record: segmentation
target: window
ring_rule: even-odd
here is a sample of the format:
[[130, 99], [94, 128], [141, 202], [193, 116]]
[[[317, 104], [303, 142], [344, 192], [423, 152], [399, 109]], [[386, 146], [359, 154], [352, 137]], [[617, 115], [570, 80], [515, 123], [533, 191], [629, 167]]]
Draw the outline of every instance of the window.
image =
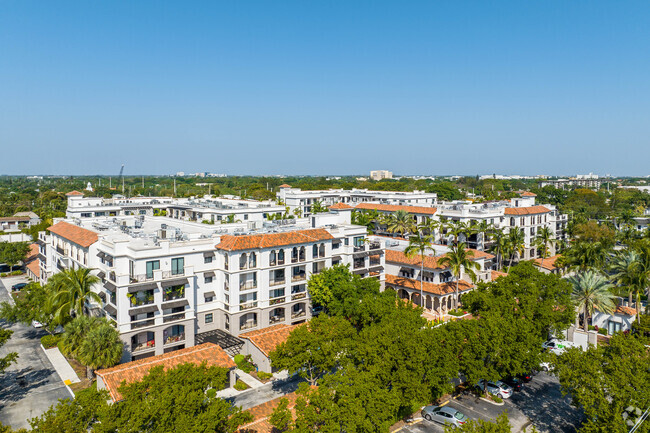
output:
[[225, 329], [228, 330], [229, 330], [230, 324], [230, 319], [229, 315], [226, 315], [225, 318]]
[[213, 257], [211, 256], [204, 256], [204, 262], [205, 264], [212, 263], [213, 259]]
[[173, 276], [174, 275], [179, 275], [184, 274], [184, 258], [173, 258], [171, 262], [172, 267], [171, 271]]
[[281, 289], [277, 289], [271, 290], [269, 292], [269, 298], [271, 299], [275, 298], [282, 297], [285, 295], [285, 289], [283, 288], [279, 288]]
[[213, 321], [213, 313], [209, 313], [205, 315], [205, 322], [206, 324], [214, 322]]
[[213, 279], [213, 276], [205, 276], [204, 278], [204, 282], [207, 284], [208, 283], [212, 283]]
[[275, 249], [270, 252], [269, 261], [270, 266], [275, 266], [277, 262]]
[[285, 262], [285, 255], [284, 250], [279, 250], [278, 253], [278, 265], [283, 265]]
[[214, 301], [214, 297], [212, 296], [207, 296], [209, 297], [205, 297], [205, 302], [208, 303], [212, 302]]
[[248, 259], [247, 254], [244, 253], [240, 255], [239, 266], [240, 270], [247, 269], [247, 267]]
[[363, 247], [364, 245], [364, 238], [360, 236], [361, 237], [355, 237], [354, 240], [354, 246], [357, 247]]
[[160, 263], [159, 259], [154, 261], [147, 261], [146, 264], [146, 278], [149, 279], [153, 279], [154, 277], [154, 271], [160, 269]]
[[249, 257], [249, 268], [255, 268], [256, 266], [256, 254], [253, 252], [252, 252]]
[[164, 288], [163, 298], [163, 302], [178, 299], [184, 298], [185, 292], [185, 286], [186, 285], [183, 284]]
[[314, 243], [313, 248], [312, 254], [314, 258], [317, 258], [318, 256], [318, 246], [319, 245], [315, 244]]

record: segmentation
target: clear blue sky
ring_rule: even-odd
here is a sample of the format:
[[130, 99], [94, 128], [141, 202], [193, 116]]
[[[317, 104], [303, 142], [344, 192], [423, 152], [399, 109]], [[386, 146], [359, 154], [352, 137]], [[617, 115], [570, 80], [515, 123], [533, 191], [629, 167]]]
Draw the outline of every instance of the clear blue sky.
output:
[[646, 1], [550, 0], [528, 1], [244, 1], [56, 1], [0, 0], [0, 174], [117, 174], [123, 162], [127, 174], [207, 171], [231, 174], [354, 174], [385, 168], [401, 174], [501, 173], [522, 174], [571, 174], [589, 172], [635, 175], [650, 175], [650, 3]]

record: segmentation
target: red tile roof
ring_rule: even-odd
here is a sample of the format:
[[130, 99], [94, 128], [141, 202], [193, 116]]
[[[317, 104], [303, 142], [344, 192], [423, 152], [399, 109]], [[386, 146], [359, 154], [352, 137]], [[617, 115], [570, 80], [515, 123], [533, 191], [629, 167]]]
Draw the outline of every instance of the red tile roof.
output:
[[36, 277], [40, 277], [40, 261], [39, 259], [35, 259], [30, 262], [26, 265], [26, 268], [33, 273]]
[[[405, 253], [401, 251], [391, 250], [385, 250], [386, 256], [385, 260], [388, 262], [412, 265], [413, 266], [420, 266], [421, 264], [420, 256], [418, 255], [412, 257], [407, 257]], [[446, 269], [446, 267], [440, 266], [439, 261], [445, 256], [432, 256], [424, 255], [424, 267], [430, 269]], [[491, 254], [476, 250], [468, 249], [470, 251], [474, 254], [471, 258], [473, 260], [484, 258], [488, 259], [495, 258]]]
[[537, 195], [533, 193], [528, 191], [525, 191], [521, 193], [522, 198], [523, 197], [536, 197]]
[[205, 343], [203, 344], [140, 360], [121, 364], [112, 368], [97, 370], [96, 375], [102, 379], [114, 402], [120, 401], [122, 397], [118, 389], [121, 386], [122, 382], [131, 383], [142, 380], [148, 373], [151, 368], [162, 365], [165, 370], [171, 369], [179, 365], [187, 363], [193, 363], [198, 365], [205, 361], [207, 366], [216, 366], [230, 369], [235, 367], [236, 365], [233, 361], [221, 347], [212, 343]]
[[261, 350], [264, 355], [268, 357], [270, 352], [271, 352], [280, 344], [286, 341], [292, 331], [302, 325], [294, 325], [278, 324], [264, 329], [247, 332], [239, 335], [240, 338], [244, 338], [249, 340], [257, 347]]
[[291, 188], [291, 186], [287, 184], [283, 184], [278, 187], [280, 188]]
[[495, 281], [496, 279], [509, 275], [507, 274], [509, 273], [492, 270], [491, 273], [491, 281]]
[[286, 398], [289, 401], [288, 408], [294, 416], [295, 403], [298, 397], [297, 393], [293, 392], [248, 409], [248, 411], [253, 417], [253, 421], [240, 427], [238, 431], [240, 433], [250, 433], [254, 432], [259, 433], [271, 433], [276, 431], [269, 421], [270, 416], [279, 403], [282, 398]]
[[78, 191], [74, 190], [66, 194], [66, 196], [84, 196], [84, 194]]
[[505, 215], [525, 215], [538, 214], [547, 213], [551, 211], [543, 206], [530, 206], [528, 207], [509, 207], [505, 208]]
[[433, 207], [412, 206], [394, 205], [390, 205], [374, 203], [360, 203], [354, 208], [364, 210], [375, 210], [385, 212], [395, 212], [399, 210], [405, 211], [411, 214], [425, 214], [432, 215], [437, 212], [437, 208]]
[[40, 251], [39, 247], [37, 243], [33, 243], [31, 244], [30, 245], [30, 250], [27, 255], [25, 261], [28, 261], [33, 259], [37, 257]]
[[535, 259], [534, 262], [536, 266], [541, 267], [547, 270], [552, 271], [559, 269], [559, 267], [555, 266], [557, 259], [562, 256], [560, 255], [556, 255], [544, 259], [543, 262], [543, 266], [542, 263], [542, 259], [540, 258]]
[[222, 236], [220, 242], [215, 248], [230, 251], [257, 249], [309, 243], [334, 239], [332, 235], [324, 229], [310, 229], [308, 230], [299, 230], [282, 233], [276, 233], [238, 236], [228, 235]]
[[[456, 282], [451, 282], [439, 284], [436, 284], [424, 281], [422, 284], [422, 288], [423, 292], [439, 295], [445, 295], [455, 292]], [[386, 284], [390, 284], [398, 287], [402, 287], [414, 290], [420, 290], [420, 281], [413, 279], [386, 274]], [[459, 280], [459, 292], [467, 291], [474, 287], [472, 284], [463, 280]]]
[[328, 208], [331, 209], [338, 210], [343, 209], [352, 209], [352, 207], [347, 204], [340, 202], [338, 203], [333, 205]]
[[615, 314], [619, 314], [631, 316], [635, 316], [637, 314], [636, 309], [627, 306], [623, 306], [619, 305], [615, 310]]
[[62, 221], [48, 228], [50, 232], [73, 242], [80, 246], [86, 248], [98, 241], [98, 235], [94, 232], [63, 221]]

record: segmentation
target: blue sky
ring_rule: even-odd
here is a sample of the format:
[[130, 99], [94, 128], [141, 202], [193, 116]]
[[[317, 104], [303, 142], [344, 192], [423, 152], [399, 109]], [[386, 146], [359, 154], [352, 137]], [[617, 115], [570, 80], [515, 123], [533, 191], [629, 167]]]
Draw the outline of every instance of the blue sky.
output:
[[207, 171], [231, 174], [355, 174], [386, 168], [400, 174], [570, 174], [590, 172], [630, 175], [650, 175], [650, 1], [549, 0], [539, 1], [191, 1], [58, 1], [0, 0], [0, 150], [0, 174], [117, 174], [123, 162], [127, 174]]

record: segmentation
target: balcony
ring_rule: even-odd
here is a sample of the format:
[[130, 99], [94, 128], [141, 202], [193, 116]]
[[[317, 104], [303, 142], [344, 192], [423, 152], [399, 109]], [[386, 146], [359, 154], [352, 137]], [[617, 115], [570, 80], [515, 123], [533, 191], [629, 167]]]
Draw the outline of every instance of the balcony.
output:
[[285, 297], [279, 297], [281, 298], [277, 298], [269, 300], [269, 305], [274, 305], [278, 304], [283, 303], [287, 300], [286, 299]]
[[286, 280], [284, 279], [280, 280], [270, 280], [269, 282], [269, 286], [273, 286], [282, 285], [286, 283]]
[[371, 242], [368, 244], [369, 250], [376, 250], [381, 249], [381, 243], [379, 242]]
[[163, 317], [163, 323], [166, 323], [179, 320], [184, 320], [185, 318], [185, 313], [176, 313], [178, 314], [174, 314], [167, 316]]
[[155, 348], [155, 340], [151, 340], [145, 342], [134, 345], [132, 345], [132, 352], [135, 352]]
[[299, 292], [301, 293], [296, 293], [291, 295], [291, 299], [292, 301], [306, 298], [306, 292]]
[[185, 334], [184, 332], [182, 333], [168, 336], [165, 340], [164, 345], [167, 345], [176, 343], [185, 340]]
[[299, 317], [303, 317], [307, 314], [306, 313], [304, 309], [296, 312], [292, 312], [291, 317], [292, 319], [301, 318]]
[[240, 282], [239, 289], [242, 290], [246, 290], [253, 289], [257, 288], [257, 282], [255, 281], [246, 281], [244, 282]]
[[369, 262], [369, 266], [372, 267], [381, 266], [381, 260], [370, 260]]
[[306, 280], [306, 275], [303, 271], [303, 273], [296, 275], [292, 276], [292, 282], [295, 282], [302, 281]]
[[258, 304], [257, 300], [252, 302], [244, 303], [245, 304], [240, 304], [240, 311], [244, 311], [249, 309], [256, 308]]
[[57, 245], [56, 250], [57, 252], [62, 255], [66, 255], [66, 254], [63, 248], [62, 248], [58, 246]]
[[269, 319], [270, 324], [272, 324], [285, 321], [285, 317], [284, 316], [276, 315], [275, 316], [271, 316]]
[[252, 320], [250, 320], [240, 325], [240, 330], [244, 330], [254, 328], [258, 327], [257, 326], [257, 322]]
[[152, 275], [142, 274], [138, 274], [140, 275], [134, 275], [130, 276], [130, 282], [132, 283], [136, 283], [149, 281], [153, 281], [154, 279], [153, 273]]
[[364, 252], [366, 249], [365, 245], [361, 245], [363, 246], [354, 246], [353, 248], [353, 252], [356, 253], [360, 252]]
[[131, 330], [132, 330], [155, 325], [155, 320], [153, 319], [145, 319], [147, 320], [143, 320], [133, 323], [131, 323]]

